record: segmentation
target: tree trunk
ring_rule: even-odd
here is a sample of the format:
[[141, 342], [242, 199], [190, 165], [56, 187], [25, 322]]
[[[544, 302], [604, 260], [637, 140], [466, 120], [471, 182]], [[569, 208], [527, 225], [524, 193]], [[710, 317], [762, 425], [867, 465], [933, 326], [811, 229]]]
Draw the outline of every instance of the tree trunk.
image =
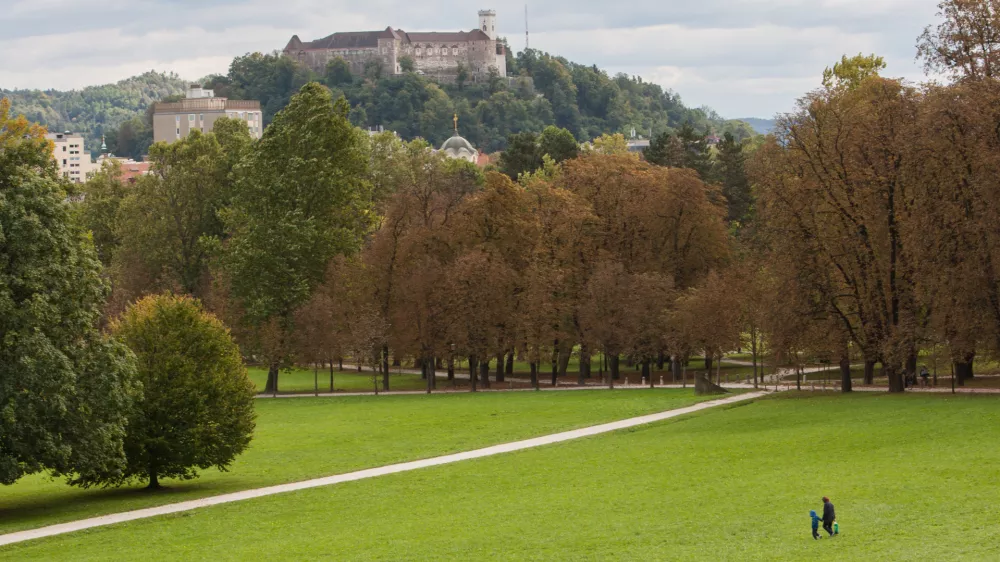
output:
[[455, 364], [454, 357], [450, 356], [448, 361], [447, 374], [447, 381], [455, 381]]
[[664, 370], [666, 357], [664, 351], [659, 351], [657, 358], [657, 370], [662, 372]]
[[383, 379], [383, 387], [385, 391], [390, 391], [389, 351], [387, 345], [382, 346], [382, 359], [381, 363]]
[[269, 366], [268, 376], [264, 391], [265, 394], [277, 394], [278, 390], [279, 366], [278, 362], [272, 362]]
[[343, 364], [343, 357], [338, 357], [338, 369], [341, 373], [342, 372], [344, 371]]
[[318, 396], [318, 373], [319, 367], [318, 362], [314, 362], [314, 396]]
[[539, 389], [538, 372], [538, 363], [533, 361], [530, 364], [530, 374], [531, 386], [536, 389]]
[[620, 358], [618, 354], [614, 354], [609, 357], [609, 366], [610, 374], [609, 379], [612, 381], [620, 379]]
[[427, 393], [430, 394], [435, 387], [436, 379], [436, 364], [434, 358], [430, 358], [424, 362], [425, 366], [425, 370], [427, 379]]
[[907, 357], [905, 365], [905, 371], [906, 375], [915, 378], [917, 374], [917, 366], [918, 358], [916, 350], [911, 350]]
[[500, 383], [505, 382], [504, 363], [504, 353], [498, 353], [496, 357], [496, 365], [495, 378], [496, 382]]
[[401, 362], [400, 358], [396, 357], [393, 357], [392, 366], [395, 367], [399, 367], [401, 366]]
[[967, 381], [973, 377], [973, 362], [956, 362], [954, 366], [955, 376], [958, 386], [965, 386]]
[[423, 358], [416, 358], [414, 361], [414, 368], [420, 370], [421, 374], [421, 379], [426, 381], [427, 376], [427, 372]]
[[515, 352], [512, 350], [508, 352], [507, 359], [505, 367], [505, 374], [510, 377], [512, 377], [514, 373], [515, 356]]
[[705, 352], [705, 360], [704, 358], [706, 372], [708, 371], [710, 377], [713, 366], [713, 355], [707, 349]]
[[334, 365], [332, 360], [329, 365], [330, 371], [330, 394], [334, 393]]
[[903, 376], [905, 374], [899, 370], [897, 366], [888, 366], [883, 363], [883, 370], [888, 378], [889, 382], [889, 393], [900, 393], [905, 392], [905, 384]]
[[680, 357], [674, 356], [671, 360], [671, 370], [672, 382], [676, 383], [681, 374], [681, 370]]
[[559, 375], [564, 378], [567, 377], [569, 363], [570, 363], [572, 352], [572, 346], [564, 346], [560, 349], [559, 358]]
[[841, 356], [840, 363], [841, 379], [842, 393], [849, 393], [853, 390], [852, 385], [850, 357], [846, 351], [844, 351]]
[[479, 364], [480, 371], [480, 375], [483, 388], [487, 389], [490, 388], [489, 369], [489, 361], [484, 361]]
[[158, 479], [158, 469], [154, 464], [150, 464], [148, 471], [149, 482], [146, 489], [151, 490], [157, 490], [162, 489]]
[[967, 380], [975, 378], [973, 369], [976, 352], [962, 354], [960, 361], [955, 362], [955, 375], [957, 378], [957, 384], [960, 386], [965, 386]]
[[649, 384], [650, 388], [654, 388], [654, 384], [650, 368], [651, 364], [651, 360], [647, 358], [642, 361], [642, 376], [646, 379]]
[[476, 355], [470, 355], [468, 359], [470, 374], [470, 378], [471, 392], [476, 392], [478, 380], [477, 379], [478, 361]]
[[559, 341], [557, 338], [554, 342], [552, 357], [551, 383], [552, 387], [557, 385], [558, 370], [559, 362]]
[[874, 380], [875, 362], [873, 361], [865, 360], [864, 367], [864, 385], [874, 385]]
[[579, 358], [578, 379], [578, 385], [583, 387], [586, 383], [586, 379], [589, 378], [590, 356], [588, 345], [582, 344], [581, 346]]

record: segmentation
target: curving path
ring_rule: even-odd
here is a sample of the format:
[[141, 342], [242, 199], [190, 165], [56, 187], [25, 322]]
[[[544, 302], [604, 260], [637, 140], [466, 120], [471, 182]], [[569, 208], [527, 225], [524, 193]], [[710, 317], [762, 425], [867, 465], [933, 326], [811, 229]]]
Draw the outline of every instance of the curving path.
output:
[[769, 393], [751, 392], [682, 408], [560, 433], [448, 455], [293, 483], [249, 490], [189, 501], [86, 519], [29, 530], [0, 535], [0, 546], [131, 521], [279, 494], [349, 482], [508, 453], [587, 437], [657, 422], [716, 407], [756, 399]]

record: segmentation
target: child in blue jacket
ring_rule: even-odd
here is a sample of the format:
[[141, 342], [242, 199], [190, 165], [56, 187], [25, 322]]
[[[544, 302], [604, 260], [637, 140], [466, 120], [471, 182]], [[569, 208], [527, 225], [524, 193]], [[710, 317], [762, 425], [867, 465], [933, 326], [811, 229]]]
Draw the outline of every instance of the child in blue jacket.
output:
[[820, 537], [818, 532], [819, 526], [821, 519], [817, 514], [815, 510], [811, 510], [810, 515], [812, 522], [812, 534], [814, 539], [819, 539]]

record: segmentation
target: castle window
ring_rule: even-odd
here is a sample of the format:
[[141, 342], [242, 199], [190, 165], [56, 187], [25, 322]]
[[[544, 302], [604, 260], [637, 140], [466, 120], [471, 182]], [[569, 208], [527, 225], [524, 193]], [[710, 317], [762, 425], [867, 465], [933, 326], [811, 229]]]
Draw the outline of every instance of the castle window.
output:
[[422, 49], [418, 47], [415, 50], [415, 55], [418, 56], [422, 56]]
[[456, 46], [452, 48], [452, 54], [454, 55], [458, 55], [459, 53], [459, 48]]

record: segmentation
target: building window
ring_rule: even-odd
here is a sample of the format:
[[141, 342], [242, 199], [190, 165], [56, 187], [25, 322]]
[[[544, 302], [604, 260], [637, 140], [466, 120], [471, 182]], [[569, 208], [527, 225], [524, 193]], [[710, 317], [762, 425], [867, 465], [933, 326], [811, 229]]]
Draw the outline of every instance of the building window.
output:
[[199, 116], [199, 120], [202, 121], [204, 121], [204, 114], [200, 114]]
[[179, 137], [180, 135], [180, 128], [177, 128], [176, 131], [177, 136]]
[[188, 119], [189, 123], [192, 122], [194, 122], [195, 118], [195, 115], [193, 114], [189, 114]]
[[63, 159], [62, 164], [63, 162], [63, 166], [66, 166], [67, 164], [67, 159]]
[[63, 152], [66, 152], [67, 151], [67, 147], [65, 145], [63, 146], [62, 147]]
[[177, 123], [179, 124], [181, 120], [181, 118], [178, 114], [175, 118]]

